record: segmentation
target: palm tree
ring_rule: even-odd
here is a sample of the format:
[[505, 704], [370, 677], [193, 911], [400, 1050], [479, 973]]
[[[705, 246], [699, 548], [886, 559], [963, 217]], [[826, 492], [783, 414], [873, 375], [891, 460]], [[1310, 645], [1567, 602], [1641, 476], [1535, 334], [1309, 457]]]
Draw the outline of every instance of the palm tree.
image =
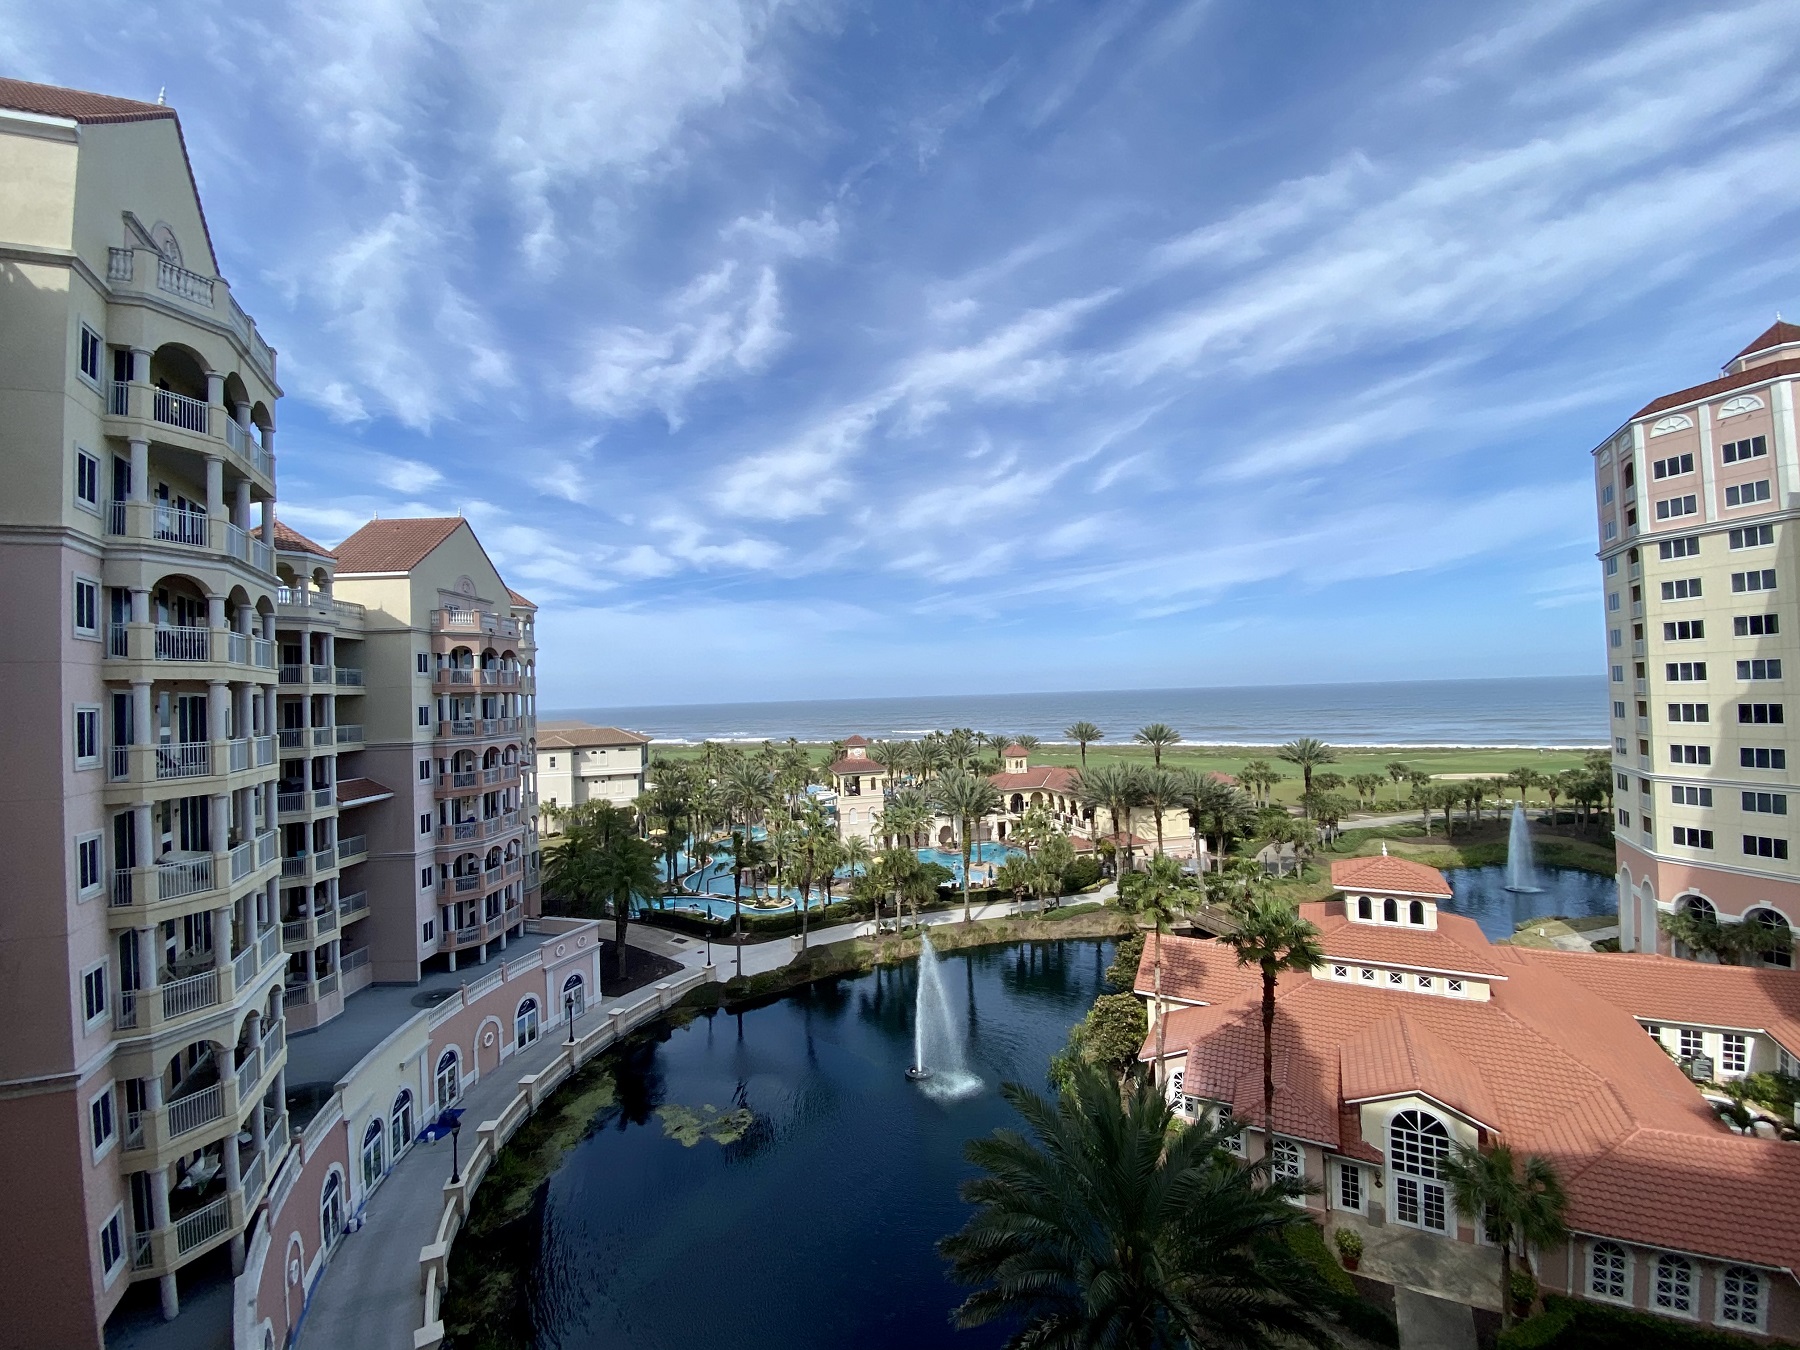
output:
[[889, 794], [898, 789], [900, 775], [912, 754], [908, 743], [889, 740], [878, 740], [868, 748], [867, 755], [870, 761], [878, 765], [886, 776], [886, 789]]
[[1421, 810], [1422, 820], [1426, 836], [1430, 837], [1430, 812], [1435, 802], [1435, 785], [1430, 775], [1420, 771], [1415, 771], [1408, 777], [1411, 788], [1411, 801]]
[[1517, 789], [1521, 804], [1525, 803], [1528, 790], [1541, 784], [1542, 778], [1536, 771], [1527, 767], [1519, 767], [1504, 775], [1503, 781], [1509, 786]]
[[1259, 759], [1248, 761], [1241, 767], [1237, 775], [1238, 782], [1249, 789], [1255, 801], [1260, 805], [1266, 800], [1267, 791], [1277, 779], [1275, 773], [1266, 761]]
[[949, 758], [942, 739], [937, 733], [932, 733], [911, 744], [911, 759], [915, 776], [921, 784], [927, 783], [949, 764]]
[[763, 843], [749, 836], [746, 830], [734, 830], [727, 841], [723, 843], [721, 851], [732, 860], [734, 891], [734, 941], [736, 945], [736, 957], [737, 975], [742, 976], [742, 939], [743, 935], [741, 901], [742, 882], [745, 871], [759, 867], [767, 863], [767, 849]]
[[1302, 801], [1311, 796], [1313, 772], [1318, 766], [1336, 762], [1337, 756], [1333, 748], [1316, 738], [1302, 737], [1278, 747], [1277, 752], [1278, 758], [1298, 766], [1303, 774]]
[[1277, 978], [1282, 971], [1309, 971], [1323, 960], [1316, 927], [1300, 916], [1295, 908], [1277, 897], [1253, 894], [1235, 908], [1239, 924], [1237, 931], [1219, 939], [1235, 949], [1239, 965], [1260, 967], [1262, 979], [1263, 1073], [1263, 1119], [1266, 1152], [1272, 1153], [1274, 1139], [1272, 1111], [1274, 1092], [1272, 1044]]
[[1195, 775], [1193, 793], [1188, 805], [1202, 831], [1216, 841], [1215, 853], [1222, 861], [1232, 837], [1246, 833], [1254, 826], [1251, 800], [1242, 790], [1211, 775]]
[[1395, 761], [1384, 765], [1384, 772], [1393, 785], [1397, 796], [1400, 783], [1410, 779], [1413, 772], [1411, 768], [1403, 762]]
[[841, 862], [849, 867], [853, 878], [859, 874], [859, 867], [865, 874], [873, 859], [873, 852], [868, 840], [861, 836], [853, 836], [843, 841]]
[[934, 799], [939, 809], [958, 822], [962, 860], [963, 923], [971, 921], [969, 874], [974, 834], [984, 818], [998, 810], [1000, 805], [999, 793], [986, 778], [960, 771], [939, 779], [934, 792]]
[[1366, 772], [1350, 776], [1348, 782], [1357, 795], [1357, 803], [1360, 808], [1365, 802], [1373, 804], [1383, 779], [1382, 775]]
[[1487, 1152], [1457, 1144], [1438, 1165], [1460, 1211], [1485, 1226], [1487, 1237], [1498, 1246], [1500, 1254], [1500, 1294], [1502, 1330], [1512, 1324], [1511, 1263], [1516, 1243], [1519, 1255], [1526, 1256], [1531, 1247], [1543, 1247], [1560, 1241], [1567, 1235], [1563, 1219], [1566, 1198], [1556, 1167], [1543, 1155], [1527, 1155], [1520, 1173], [1510, 1147], [1497, 1143]]
[[1097, 810], [1103, 808], [1108, 811], [1114, 831], [1123, 833], [1127, 869], [1132, 865], [1133, 849], [1131, 827], [1131, 813], [1143, 800], [1143, 770], [1137, 765], [1122, 762], [1098, 765], [1078, 773], [1073, 787], [1075, 796], [1088, 808]]
[[661, 881], [655, 846], [638, 836], [634, 811], [602, 801], [592, 801], [557, 810], [555, 818], [564, 830], [557, 848], [545, 859], [544, 887], [570, 905], [570, 912], [596, 918], [609, 908], [615, 924], [614, 949], [615, 976], [624, 978], [626, 936], [632, 898], [658, 893]]
[[1154, 1015], [1156, 1027], [1156, 1055], [1153, 1065], [1153, 1076], [1159, 1084], [1162, 1080], [1166, 1025], [1161, 995], [1161, 958], [1160, 939], [1164, 929], [1172, 923], [1191, 898], [1191, 889], [1175, 860], [1158, 853], [1144, 872], [1130, 872], [1120, 878], [1118, 890], [1118, 906], [1152, 928], [1154, 979]]
[[1074, 723], [1065, 729], [1064, 736], [1078, 745], [1083, 771], [1087, 765], [1086, 754], [1088, 745], [1103, 740], [1106, 733], [1091, 721], [1082, 720]]
[[1139, 729], [1133, 737], [1137, 743], [1148, 745], [1153, 749], [1153, 762], [1155, 767], [1161, 768], [1161, 753], [1165, 747], [1181, 742], [1181, 733], [1166, 723], [1156, 722]]
[[1190, 794], [1180, 773], [1154, 766], [1149, 772], [1142, 775], [1141, 804], [1154, 813], [1156, 825], [1156, 855], [1161, 856], [1164, 851], [1164, 813], [1184, 805]]
[[1311, 1311], [1327, 1302], [1318, 1273], [1298, 1259], [1286, 1237], [1309, 1219], [1296, 1201], [1304, 1186], [1227, 1160], [1225, 1131], [1204, 1123], [1172, 1131], [1172, 1106], [1155, 1086], [1141, 1081], [1125, 1094], [1103, 1068], [1083, 1063], [1055, 1103], [1013, 1082], [1001, 1093], [1023, 1119], [1029, 1134], [1005, 1127], [966, 1145], [966, 1157], [982, 1171], [960, 1191], [976, 1211], [960, 1231], [939, 1243], [956, 1281], [976, 1287], [951, 1316], [960, 1329], [1001, 1321], [1013, 1326], [1006, 1350], [1034, 1347], [1114, 1347], [1118, 1350], [1181, 1350], [1222, 1345], [1257, 1350], [1298, 1343], [1330, 1345], [1328, 1334]]

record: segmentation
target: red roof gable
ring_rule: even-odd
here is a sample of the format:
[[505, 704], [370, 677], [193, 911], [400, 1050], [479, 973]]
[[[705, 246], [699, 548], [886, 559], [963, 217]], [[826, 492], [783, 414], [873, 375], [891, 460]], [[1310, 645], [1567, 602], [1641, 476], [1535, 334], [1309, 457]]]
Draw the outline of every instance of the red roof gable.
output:
[[443, 518], [397, 518], [371, 520], [342, 542], [336, 552], [341, 572], [348, 574], [406, 572], [416, 566], [466, 521], [461, 517]]
[[1748, 368], [1653, 400], [1632, 416], [1634, 420], [1687, 404], [1708, 399], [1735, 389], [1800, 373], [1800, 358], [1787, 358]]
[[1791, 344], [1800, 343], [1800, 326], [1779, 319], [1731, 359], [1735, 361], [1750, 355], [1776, 347]]
[[1454, 894], [1442, 871], [1412, 860], [1384, 855], [1334, 860], [1330, 868], [1331, 886], [1340, 891], [1357, 890], [1382, 895], [1402, 895], [1449, 899]]
[[317, 543], [277, 518], [275, 525], [275, 546], [280, 551], [308, 553], [320, 557], [333, 558], [337, 556], [334, 551]]

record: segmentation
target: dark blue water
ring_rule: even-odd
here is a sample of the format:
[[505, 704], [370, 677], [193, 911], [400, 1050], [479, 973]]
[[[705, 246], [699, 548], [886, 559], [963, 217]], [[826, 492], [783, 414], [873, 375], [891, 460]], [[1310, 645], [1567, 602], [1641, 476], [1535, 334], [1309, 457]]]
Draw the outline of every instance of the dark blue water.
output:
[[1617, 914], [1617, 885], [1612, 877], [1570, 868], [1549, 867], [1539, 864], [1536, 870], [1541, 890], [1535, 893], [1506, 891], [1504, 866], [1451, 869], [1444, 871], [1455, 896], [1443, 909], [1474, 918], [1491, 941], [1511, 937], [1518, 924], [1534, 918], [1550, 916], [1569, 918]]
[[[1043, 1088], [1049, 1059], [1100, 990], [1112, 943], [1068, 940], [947, 954], [940, 967], [957, 1024], [969, 1032], [971, 1065], [987, 1089], [966, 1101], [936, 1103], [903, 1077], [911, 1060], [916, 964], [822, 984], [753, 1011], [700, 1018], [642, 1052], [620, 1075], [621, 1102], [550, 1181], [532, 1300], [539, 1350], [844, 1350], [904, 1350], [952, 1344], [977, 1350], [1003, 1343], [998, 1328], [956, 1334], [946, 1319], [963, 1292], [947, 1280], [934, 1244], [968, 1216], [957, 1186], [973, 1172], [961, 1153], [965, 1140], [1018, 1120], [993, 1089], [1006, 1078]], [[653, 1108], [665, 1104], [753, 1108], [757, 1125], [740, 1143], [684, 1146], [665, 1136]]]
[[1599, 676], [1499, 679], [1044, 693], [573, 709], [542, 714], [616, 725], [670, 741], [786, 739], [823, 742], [857, 733], [873, 738], [904, 738], [958, 726], [1059, 742], [1070, 724], [1083, 719], [1098, 723], [1112, 743], [1128, 741], [1137, 728], [1158, 720], [1174, 725], [1190, 743], [1267, 746], [1310, 735], [1341, 745], [1600, 746], [1607, 741], [1606, 682]]

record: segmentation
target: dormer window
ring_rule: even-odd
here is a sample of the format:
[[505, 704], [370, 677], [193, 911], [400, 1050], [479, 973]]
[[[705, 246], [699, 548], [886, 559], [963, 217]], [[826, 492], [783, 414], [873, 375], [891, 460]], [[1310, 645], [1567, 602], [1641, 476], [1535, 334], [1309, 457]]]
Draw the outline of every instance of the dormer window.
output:
[[1409, 906], [1409, 923], [1418, 926], [1423, 926], [1425, 922], [1425, 911], [1423, 903], [1417, 900], [1412, 900]]
[[1357, 900], [1357, 918], [1367, 921], [1372, 920], [1372, 900], [1366, 896], [1359, 896]]
[[1383, 900], [1383, 921], [1389, 923], [1398, 923], [1398, 909], [1396, 900], [1390, 897]]

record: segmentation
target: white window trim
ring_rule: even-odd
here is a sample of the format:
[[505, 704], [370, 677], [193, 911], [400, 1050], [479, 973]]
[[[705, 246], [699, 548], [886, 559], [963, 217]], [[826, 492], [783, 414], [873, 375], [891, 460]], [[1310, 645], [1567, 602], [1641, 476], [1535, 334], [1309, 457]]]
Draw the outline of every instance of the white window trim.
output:
[[104, 1284], [108, 1288], [129, 1265], [129, 1244], [127, 1231], [124, 1219], [124, 1208], [122, 1203], [105, 1219], [96, 1234], [96, 1239], [98, 1244], [100, 1234], [116, 1223], [119, 1236], [119, 1259], [109, 1268], [104, 1271]]
[[[100, 705], [82, 703], [73, 705], [71, 730], [73, 735], [72, 749], [74, 766], [77, 770], [98, 769], [103, 757], [102, 735], [103, 723], [101, 719], [102, 709]], [[94, 754], [84, 757], [79, 752], [79, 722], [83, 713], [91, 713], [94, 718]]]
[[[90, 1032], [105, 1021], [110, 1010], [111, 996], [110, 979], [107, 973], [107, 962], [103, 960], [81, 970], [76, 984], [77, 996], [82, 1002], [83, 1016], [83, 1032]], [[100, 1012], [89, 1018], [86, 1011], [86, 984], [88, 977], [97, 971], [102, 972], [104, 991], [104, 996]]]
[[[115, 1084], [109, 1080], [104, 1088], [88, 1099], [88, 1116], [91, 1154], [94, 1162], [98, 1163], [117, 1146], [119, 1138], [119, 1105], [115, 1092]], [[110, 1099], [111, 1132], [104, 1141], [95, 1141], [92, 1136], [94, 1104], [103, 1098]]]
[[101, 616], [101, 603], [104, 598], [104, 589], [100, 578], [78, 573], [73, 578], [74, 587], [78, 588], [84, 583], [92, 586], [94, 591], [94, 626], [90, 629], [83, 629], [76, 622], [74, 611], [74, 589], [71, 593], [71, 607], [70, 620], [73, 635], [76, 639], [99, 642], [104, 621]]
[[[84, 320], [80, 320], [78, 326], [78, 336], [76, 374], [81, 381], [97, 393], [103, 393], [100, 381], [104, 378], [105, 370], [106, 343], [103, 335]], [[94, 338], [99, 352], [101, 371], [100, 376], [90, 376], [82, 366], [81, 359], [83, 342], [82, 337], [90, 333]]]
[[[106, 878], [104, 834], [98, 830], [77, 835], [74, 841], [75, 850], [74, 855], [77, 885], [77, 897], [81, 900], [91, 899], [105, 891]], [[92, 842], [98, 846], [99, 865], [96, 869], [97, 880], [89, 886], [81, 886], [80, 863], [82, 844]]]
[[[97, 516], [102, 512], [101, 499], [101, 473], [102, 461], [98, 455], [77, 444], [76, 453], [77, 475], [73, 499], [76, 507]], [[80, 463], [83, 458], [91, 460], [94, 466], [95, 499], [91, 502], [80, 495]]]
[[[1701, 1271], [1699, 1264], [1692, 1258], [1681, 1253], [1657, 1251], [1649, 1258], [1646, 1310], [1655, 1314], [1683, 1320], [1700, 1321]], [[1665, 1257], [1686, 1261], [1689, 1271], [1689, 1311], [1683, 1312], [1672, 1306], [1663, 1306], [1657, 1302], [1658, 1263]]]
[[[1638, 1253], [1627, 1244], [1611, 1239], [1596, 1239], [1587, 1243], [1585, 1254], [1586, 1267], [1583, 1273], [1583, 1289], [1582, 1296], [1606, 1304], [1625, 1307], [1632, 1306], [1635, 1289], [1635, 1277], [1639, 1261]], [[1598, 1246], [1611, 1244], [1620, 1247], [1627, 1256], [1623, 1296], [1618, 1298], [1594, 1292], [1593, 1285], [1594, 1264]]]
[[[1715, 1292], [1714, 1324], [1724, 1330], [1766, 1334], [1768, 1328], [1769, 1306], [1773, 1283], [1768, 1272], [1762, 1268], [1740, 1262], [1720, 1263], [1714, 1280]], [[1754, 1323], [1724, 1320], [1725, 1277], [1727, 1270], [1736, 1267], [1754, 1272], [1759, 1277], [1758, 1308], [1758, 1320]]]
[[[1340, 1175], [1335, 1196], [1335, 1208], [1345, 1212], [1368, 1214], [1370, 1185], [1369, 1170], [1357, 1163], [1340, 1160], [1336, 1166]], [[1357, 1173], [1359, 1202], [1355, 1207], [1343, 1203], [1343, 1177], [1345, 1173]]]

